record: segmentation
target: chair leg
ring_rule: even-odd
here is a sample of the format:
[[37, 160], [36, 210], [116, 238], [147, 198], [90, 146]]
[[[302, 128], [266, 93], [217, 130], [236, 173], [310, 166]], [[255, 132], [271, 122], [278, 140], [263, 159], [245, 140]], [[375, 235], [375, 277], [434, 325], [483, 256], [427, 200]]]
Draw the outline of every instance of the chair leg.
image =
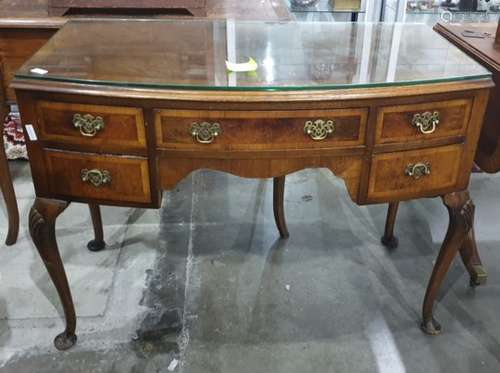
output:
[[388, 211], [386, 219], [385, 229], [384, 234], [381, 239], [381, 243], [385, 246], [389, 248], [393, 249], [398, 247], [398, 239], [394, 235], [394, 227], [396, 219], [398, 209], [399, 205], [399, 202], [391, 202], [388, 207]]
[[3, 194], [7, 210], [8, 220], [8, 232], [6, 240], [6, 245], [13, 245], [17, 240], [19, 229], [19, 214], [17, 202], [11, 176], [7, 159], [4, 150], [3, 131], [0, 131], [0, 188]]
[[99, 205], [93, 204], [89, 204], [89, 207], [92, 221], [94, 230], [94, 234], [95, 238], [87, 243], [87, 248], [91, 251], [96, 252], [104, 249], [106, 245], [104, 240], [103, 227], [101, 213]]
[[286, 223], [285, 219], [284, 206], [284, 196], [285, 180], [285, 176], [273, 178], [273, 205], [275, 221], [281, 238], [288, 238], [289, 234]]

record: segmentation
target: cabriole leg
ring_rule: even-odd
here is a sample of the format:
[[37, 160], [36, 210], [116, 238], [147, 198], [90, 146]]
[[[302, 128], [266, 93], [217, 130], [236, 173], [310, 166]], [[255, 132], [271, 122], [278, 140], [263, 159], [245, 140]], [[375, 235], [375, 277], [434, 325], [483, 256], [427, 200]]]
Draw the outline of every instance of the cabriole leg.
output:
[[93, 204], [89, 204], [90, 213], [93, 225], [95, 238], [87, 243], [87, 248], [91, 251], [95, 252], [100, 251], [104, 249], [106, 245], [103, 236], [103, 229], [101, 213], [99, 205]]
[[441, 327], [437, 321], [433, 318], [433, 308], [434, 302], [441, 284], [454, 258], [468, 236], [473, 226], [474, 206], [467, 191], [448, 194], [442, 197], [443, 201], [449, 212], [449, 226], [431, 275], [424, 299], [423, 308], [423, 318], [421, 327], [424, 332], [431, 335], [435, 335], [441, 333]]
[[285, 176], [273, 178], [273, 205], [275, 221], [281, 238], [288, 238], [289, 234], [286, 223], [285, 219], [284, 206], [284, 196], [285, 180]]
[[63, 307], [66, 323], [66, 327], [65, 331], [57, 336], [54, 341], [55, 347], [60, 350], [66, 350], [72, 347], [76, 342], [77, 338], [75, 333], [76, 323], [76, 316], [72, 298], [68, 282], [58, 248], [55, 233], [55, 225], [57, 217], [66, 209], [69, 204], [68, 202], [50, 199], [36, 198], [35, 202], [30, 211], [29, 218], [29, 226], [30, 234], [48, 272], [52, 281], [56, 288]]
[[[477, 247], [474, 232], [473, 226], [468, 233], [460, 249], [461, 258], [470, 276], [470, 286], [477, 286], [485, 284], [487, 280], [487, 274], [482, 264]], [[474, 215], [472, 218], [474, 222]]]
[[394, 235], [394, 227], [398, 209], [399, 205], [399, 202], [390, 202], [388, 207], [388, 211], [386, 219], [385, 229], [384, 234], [381, 239], [381, 243], [385, 246], [392, 249], [396, 248], [398, 245], [398, 239]]

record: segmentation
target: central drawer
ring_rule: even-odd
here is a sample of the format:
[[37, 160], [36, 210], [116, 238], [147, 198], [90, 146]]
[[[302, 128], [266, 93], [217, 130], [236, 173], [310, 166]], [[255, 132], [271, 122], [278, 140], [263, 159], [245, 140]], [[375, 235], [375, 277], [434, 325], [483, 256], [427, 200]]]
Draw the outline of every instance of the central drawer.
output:
[[185, 110], [155, 110], [155, 122], [158, 147], [166, 149], [199, 150], [270, 150], [322, 148], [360, 146], [364, 145], [368, 110], [363, 107], [353, 109], [321, 110], [269, 111], [207, 111]]

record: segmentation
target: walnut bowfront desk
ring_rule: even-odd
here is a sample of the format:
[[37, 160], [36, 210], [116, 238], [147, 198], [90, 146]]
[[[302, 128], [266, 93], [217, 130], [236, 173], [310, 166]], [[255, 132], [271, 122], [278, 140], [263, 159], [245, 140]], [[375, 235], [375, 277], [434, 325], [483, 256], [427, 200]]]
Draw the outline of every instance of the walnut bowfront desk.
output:
[[[13, 81], [27, 137], [31, 166], [37, 196], [29, 217], [30, 234], [58, 291], [64, 310], [67, 328], [55, 340], [56, 348], [67, 349], [75, 343], [76, 316], [68, 283], [56, 242], [55, 221], [72, 200], [91, 204], [97, 243], [102, 243], [102, 228], [97, 204], [159, 208], [162, 190], [169, 190], [194, 170], [206, 168], [250, 178], [275, 178], [275, 215], [281, 234], [286, 230], [282, 208], [284, 175], [307, 168], [327, 168], [344, 181], [351, 199], [360, 205], [441, 196], [450, 214], [449, 227], [432, 272], [423, 303], [422, 330], [435, 335], [442, 329], [433, 316], [433, 305], [442, 280], [459, 250], [472, 279], [482, 270], [472, 232], [474, 207], [467, 190], [473, 159], [492, 82], [490, 73], [425, 25], [326, 23], [236, 22], [232, 21], [98, 20], [69, 22], [18, 71]], [[253, 57], [258, 63], [257, 71], [240, 73], [228, 72], [224, 61], [241, 62]]]

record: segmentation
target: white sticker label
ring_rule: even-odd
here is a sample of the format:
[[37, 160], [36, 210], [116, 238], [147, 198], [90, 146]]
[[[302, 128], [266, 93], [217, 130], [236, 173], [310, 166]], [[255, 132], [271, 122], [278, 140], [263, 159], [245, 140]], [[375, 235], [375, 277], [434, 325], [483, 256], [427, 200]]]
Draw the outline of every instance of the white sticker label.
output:
[[34, 127], [30, 124], [26, 124], [25, 127], [27, 133], [30, 140], [31, 141], [37, 141], [37, 136]]
[[32, 73], [40, 75], [44, 75], [48, 73], [48, 70], [47, 70], [40, 68], [33, 68], [29, 71]]

